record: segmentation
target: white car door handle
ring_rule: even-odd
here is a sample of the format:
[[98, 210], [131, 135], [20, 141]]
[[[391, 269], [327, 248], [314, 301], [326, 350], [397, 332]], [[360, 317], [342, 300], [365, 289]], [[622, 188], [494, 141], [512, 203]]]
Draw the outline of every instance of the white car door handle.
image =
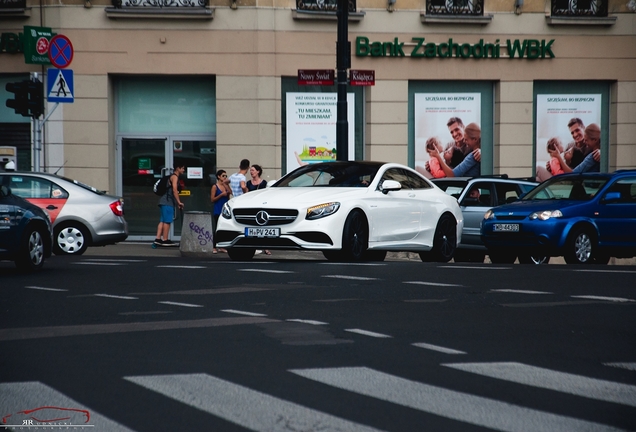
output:
[[407, 196], [411, 197], [415, 197], [416, 195], [412, 193], [411, 193]]

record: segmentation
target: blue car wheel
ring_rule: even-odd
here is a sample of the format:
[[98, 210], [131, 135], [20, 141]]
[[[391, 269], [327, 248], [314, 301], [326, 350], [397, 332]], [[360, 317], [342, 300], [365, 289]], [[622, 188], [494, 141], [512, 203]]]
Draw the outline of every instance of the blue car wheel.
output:
[[584, 228], [578, 228], [571, 233], [566, 243], [564, 257], [567, 264], [588, 264], [593, 262], [593, 253], [596, 246], [593, 238], [589, 230]]

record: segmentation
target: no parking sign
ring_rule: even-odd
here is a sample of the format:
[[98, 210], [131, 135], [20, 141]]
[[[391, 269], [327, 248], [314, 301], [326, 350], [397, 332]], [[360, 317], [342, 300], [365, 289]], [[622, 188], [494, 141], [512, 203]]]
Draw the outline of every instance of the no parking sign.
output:
[[69, 66], [73, 58], [74, 52], [72, 44], [69, 38], [63, 35], [57, 35], [50, 39], [49, 46], [48, 55], [52, 65], [59, 69], [65, 68]]

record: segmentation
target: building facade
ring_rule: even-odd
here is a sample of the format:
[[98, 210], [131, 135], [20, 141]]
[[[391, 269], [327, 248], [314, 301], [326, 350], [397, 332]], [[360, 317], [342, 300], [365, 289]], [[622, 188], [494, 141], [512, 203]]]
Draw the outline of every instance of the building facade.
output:
[[[335, 86], [299, 84], [298, 70], [333, 70], [336, 66], [337, 19], [334, 2], [318, 0], [215, 0], [196, 2], [184, 0], [41, 0], [0, 0], [0, 94], [10, 98], [4, 84], [28, 78], [35, 71], [45, 82], [45, 96], [72, 89], [73, 103], [46, 103], [41, 150], [34, 149], [31, 121], [0, 103], [0, 146], [17, 146], [19, 168], [32, 170], [37, 156], [43, 171], [59, 173], [124, 197], [132, 238], [153, 238], [156, 225], [156, 199], [148, 191], [163, 169], [182, 159], [190, 169], [186, 185], [192, 194], [184, 199], [189, 210], [209, 210], [210, 175], [220, 168], [234, 173], [243, 157], [262, 166], [264, 179], [273, 180], [311, 158], [330, 157], [335, 146]], [[416, 168], [426, 162], [425, 141], [434, 134], [445, 144], [452, 139], [445, 123], [454, 116], [480, 125], [482, 140], [482, 173], [532, 178], [548, 158], [545, 141], [553, 135], [570, 140], [567, 122], [574, 117], [599, 126], [601, 131], [601, 171], [636, 168], [636, 10], [635, 0], [495, 0], [350, 0], [348, 25], [352, 70], [374, 71], [374, 86], [349, 86], [349, 158], [400, 162]], [[60, 83], [58, 73], [48, 82], [50, 65], [27, 63], [24, 52], [25, 26], [50, 29], [73, 42], [72, 83]]]

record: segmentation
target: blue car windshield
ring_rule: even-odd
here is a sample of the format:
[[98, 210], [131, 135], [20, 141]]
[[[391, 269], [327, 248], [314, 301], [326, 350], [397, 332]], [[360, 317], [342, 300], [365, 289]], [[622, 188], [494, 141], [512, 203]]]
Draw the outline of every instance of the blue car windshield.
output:
[[272, 187], [368, 187], [375, 177], [382, 164], [370, 162], [346, 162], [326, 162], [307, 165], [299, 168], [293, 171], [274, 184]]
[[534, 200], [566, 200], [587, 201], [592, 199], [603, 186], [607, 183], [608, 179], [600, 177], [589, 178], [581, 177], [571, 177], [560, 179], [556, 176], [551, 179], [543, 183], [535, 188], [522, 198], [523, 201]]

